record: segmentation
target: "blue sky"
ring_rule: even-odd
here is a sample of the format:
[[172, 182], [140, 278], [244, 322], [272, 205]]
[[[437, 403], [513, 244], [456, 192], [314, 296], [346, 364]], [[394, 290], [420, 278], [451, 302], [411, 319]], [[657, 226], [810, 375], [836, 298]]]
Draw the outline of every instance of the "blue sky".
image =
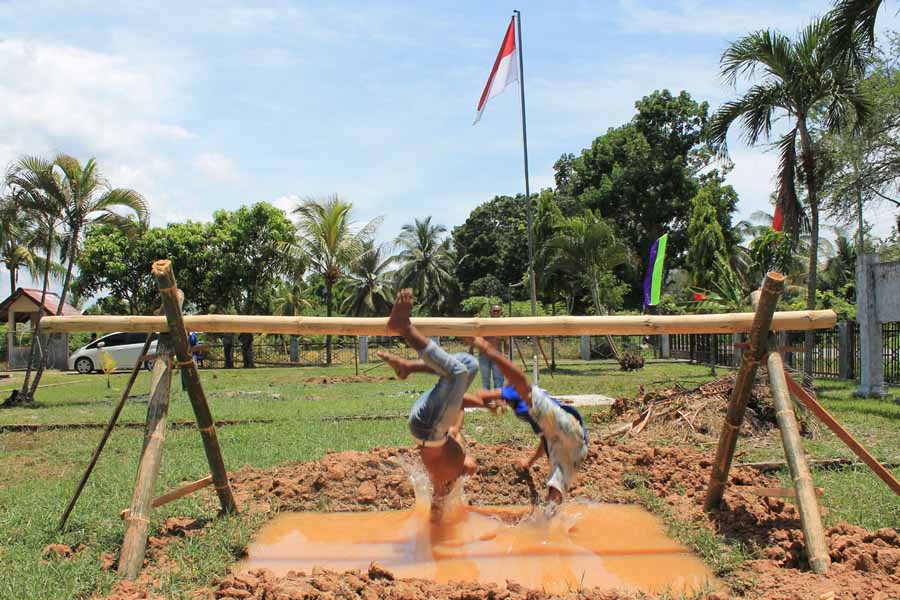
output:
[[[658, 88], [685, 89], [714, 108], [734, 94], [718, 79], [718, 58], [728, 42], [755, 28], [775, 27], [791, 33], [831, 6], [828, 0], [785, 2], [764, 0], [732, 2], [623, 0], [606, 2], [461, 2], [442, 4], [361, 2], [181, 3], [0, 2], [0, 163], [5, 164], [22, 153], [42, 154], [63, 151], [85, 159], [95, 155], [112, 185], [137, 189], [149, 198], [154, 223], [209, 219], [213, 210], [264, 200], [289, 209], [298, 199], [339, 193], [353, 202], [358, 220], [384, 216], [379, 238], [393, 239], [404, 222], [429, 215], [450, 227], [460, 224], [472, 208], [498, 194], [523, 192], [518, 96], [513, 89], [492, 100], [478, 126], [471, 127], [475, 106], [513, 8], [522, 10], [532, 190], [552, 185], [552, 165], [563, 152], [578, 152], [609, 127], [618, 126], [632, 117], [634, 101]], [[748, 149], [734, 139], [730, 142], [735, 168], [729, 179], [739, 192], [741, 216], [767, 207], [777, 157], [760, 149]], [[900, 29], [893, 10], [880, 14], [881, 28]], [[886, 222], [891, 210], [882, 206], [866, 218]], [[5, 294], [9, 283], [2, 276], [0, 293]]]

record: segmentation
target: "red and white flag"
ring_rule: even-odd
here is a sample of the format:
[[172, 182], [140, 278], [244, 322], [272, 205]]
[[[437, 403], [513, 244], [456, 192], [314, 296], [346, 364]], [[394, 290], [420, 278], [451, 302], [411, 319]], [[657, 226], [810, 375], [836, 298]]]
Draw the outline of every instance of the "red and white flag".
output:
[[772, 228], [775, 231], [779, 232], [783, 231], [783, 214], [781, 206], [781, 199], [776, 200], [776, 205], [773, 219]]
[[512, 18], [502, 43], [491, 72], [479, 101], [473, 125], [479, 121], [484, 111], [488, 100], [502, 93], [510, 83], [518, 81], [519, 71], [516, 50], [514, 17]]

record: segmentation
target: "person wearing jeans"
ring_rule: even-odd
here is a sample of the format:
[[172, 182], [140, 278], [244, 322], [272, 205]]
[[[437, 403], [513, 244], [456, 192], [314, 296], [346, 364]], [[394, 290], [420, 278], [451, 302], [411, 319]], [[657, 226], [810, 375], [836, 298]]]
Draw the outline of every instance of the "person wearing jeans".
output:
[[[483, 388], [488, 390], [493, 389], [501, 389], [504, 385], [504, 378], [503, 373], [497, 365], [486, 353], [479, 351], [478, 365]], [[484, 337], [485, 342], [502, 353], [505, 352], [505, 346], [506, 338], [500, 337]], [[502, 316], [502, 307], [495, 303], [490, 310], [490, 317], [497, 318]], [[470, 355], [473, 349], [471, 345], [469, 351]]]

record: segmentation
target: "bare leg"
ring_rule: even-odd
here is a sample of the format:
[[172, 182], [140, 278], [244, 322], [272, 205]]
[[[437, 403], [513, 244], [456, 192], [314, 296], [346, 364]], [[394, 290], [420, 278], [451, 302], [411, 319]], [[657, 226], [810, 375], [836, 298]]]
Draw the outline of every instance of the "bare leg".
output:
[[428, 339], [412, 326], [410, 319], [413, 297], [411, 289], [407, 288], [402, 290], [397, 294], [387, 326], [388, 330], [403, 337], [408, 345], [417, 351], [423, 350], [428, 345]]
[[375, 353], [394, 370], [399, 379], [404, 380], [412, 373], [421, 373], [438, 374], [429, 366], [422, 359], [410, 360], [388, 353], [379, 351]]

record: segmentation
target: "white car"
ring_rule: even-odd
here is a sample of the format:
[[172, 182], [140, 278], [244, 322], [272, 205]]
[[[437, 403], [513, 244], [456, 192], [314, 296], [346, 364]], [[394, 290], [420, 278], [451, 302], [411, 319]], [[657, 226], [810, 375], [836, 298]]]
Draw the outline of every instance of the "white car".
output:
[[[119, 332], [104, 335], [72, 353], [67, 361], [69, 369], [84, 374], [97, 370], [101, 370], [103, 364], [102, 353], [108, 353], [111, 358], [116, 361], [116, 369], [130, 369], [138, 359], [146, 339], [146, 333], [132, 333]], [[157, 343], [155, 333], [147, 354], [155, 354]]]

